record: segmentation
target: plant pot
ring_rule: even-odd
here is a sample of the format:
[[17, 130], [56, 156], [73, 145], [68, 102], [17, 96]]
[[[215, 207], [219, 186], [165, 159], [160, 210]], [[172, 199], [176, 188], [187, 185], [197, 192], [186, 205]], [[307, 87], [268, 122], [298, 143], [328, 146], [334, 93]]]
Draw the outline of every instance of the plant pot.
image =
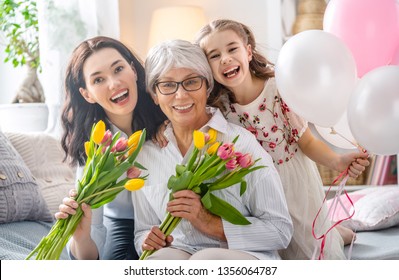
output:
[[0, 104], [0, 129], [4, 132], [38, 132], [47, 130], [48, 120], [48, 109], [47, 104], [43, 103], [16, 103], [14, 104]]

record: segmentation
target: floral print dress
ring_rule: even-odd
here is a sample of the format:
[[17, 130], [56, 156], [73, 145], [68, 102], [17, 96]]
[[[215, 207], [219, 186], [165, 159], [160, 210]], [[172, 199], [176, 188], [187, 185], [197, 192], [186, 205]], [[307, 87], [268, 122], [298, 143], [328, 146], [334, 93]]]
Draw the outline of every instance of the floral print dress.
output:
[[[270, 78], [265, 84], [264, 90], [254, 101], [246, 105], [230, 104], [226, 117], [230, 122], [243, 126], [253, 134], [266, 151], [270, 154], [282, 180], [287, 203], [294, 226], [294, 235], [288, 248], [280, 252], [282, 259], [310, 259], [318, 257], [321, 241], [312, 236], [312, 224], [321, 206], [324, 206], [316, 221], [314, 234], [318, 237], [325, 233], [331, 227], [331, 223], [327, 217], [327, 207], [323, 203], [324, 195], [321, 178], [315, 163], [302, 153], [298, 145], [298, 140], [308, 127], [307, 122], [290, 110], [278, 93], [274, 78]], [[324, 259], [345, 259], [343, 248], [343, 241], [337, 230], [333, 229], [328, 233], [324, 250]]]

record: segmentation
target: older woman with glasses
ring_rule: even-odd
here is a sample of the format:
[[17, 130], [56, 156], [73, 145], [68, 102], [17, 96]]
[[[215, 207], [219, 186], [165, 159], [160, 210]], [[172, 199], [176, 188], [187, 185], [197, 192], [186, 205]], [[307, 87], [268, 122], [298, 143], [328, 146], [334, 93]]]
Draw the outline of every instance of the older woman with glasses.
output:
[[[147, 140], [137, 160], [148, 169], [149, 176], [145, 188], [131, 194], [135, 211], [135, 239], [136, 251], [157, 250], [148, 259], [278, 259], [277, 250], [286, 248], [290, 241], [293, 230], [280, 179], [271, 158], [257, 142], [251, 133], [239, 126], [227, 122], [219, 110], [215, 108], [207, 107], [207, 99], [213, 87], [212, 73], [206, 58], [200, 47], [183, 40], [165, 41], [151, 49], [145, 63], [147, 88], [156, 104], [161, 108], [170, 121], [165, 130], [169, 143], [164, 149], [157, 144]], [[244, 226], [232, 224], [211, 213], [202, 205], [199, 195], [190, 190], [183, 190], [174, 193], [173, 200], [169, 201], [169, 192], [167, 185], [169, 177], [175, 174], [175, 164], [185, 164], [193, 146], [193, 130], [207, 131], [211, 128], [217, 131], [217, 140], [224, 143], [231, 142], [236, 136], [240, 135], [235, 147], [241, 152], [252, 154], [254, 158], [260, 158], [259, 164], [267, 167], [248, 174], [245, 178], [247, 182], [247, 191], [240, 197], [240, 183], [229, 188], [213, 192], [217, 196], [227, 201], [244, 215], [252, 223]], [[170, 236], [166, 236], [158, 229], [165, 215], [165, 209], [174, 216], [183, 218], [180, 223]]]

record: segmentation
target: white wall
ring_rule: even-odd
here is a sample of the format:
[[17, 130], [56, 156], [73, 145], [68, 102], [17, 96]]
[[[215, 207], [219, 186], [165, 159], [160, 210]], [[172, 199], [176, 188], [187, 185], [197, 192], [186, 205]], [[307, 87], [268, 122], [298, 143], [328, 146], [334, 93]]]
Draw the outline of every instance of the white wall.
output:
[[4, 63], [5, 54], [4, 53], [4, 47], [0, 45], [0, 104], [6, 104], [11, 103], [21, 82], [20, 77], [23, 77], [25, 73], [23, 68], [19, 67], [20, 68], [14, 68], [10, 62]]
[[[148, 49], [148, 35], [152, 11], [160, 7], [175, 5], [195, 5], [203, 8], [208, 20], [212, 20], [218, 18], [228, 18], [240, 21], [251, 27], [255, 35], [259, 49], [274, 63], [277, 58], [279, 49], [281, 48], [284, 35], [282, 28], [281, 13], [281, 7], [287, 7], [296, 0], [216, 0], [153, 0], [149, 1], [135, 0], [119, 0], [120, 23], [121, 27], [120, 37], [122, 41], [130, 46], [144, 60]], [[13, 68], [11, 64], [7, 64], [3, 63], [4, 57], [3, 46], [0, 46], [0, 104], [6, 104], [11, 102], [20, 83], [20, 78], [24, 73], [24, 68]]]
[[[150, 22], [152, 13], [156, 8], [175, 5], [192, 5], [202, 7], [208, 20], [220, 18], [230, 18], [241, 22], [249, 26], [254, 33], [259, 48], [271, 61], [275, 62], [280, 48], [282, 44], [281, 6], [282, 0], [250, 0], [246, 1], [240, 0], [158, 0], [151, 1], [131, 0], [120, 0], [120, 9], [126, 13], [126, 9], [131, 10], [130, 18], [123, 20], [121, 28], [121, 40], [128, 44], [144, 60], [148, 49], [148, 42]], [[291, 2], [295, 2], [295, 0], [287, 0]]]

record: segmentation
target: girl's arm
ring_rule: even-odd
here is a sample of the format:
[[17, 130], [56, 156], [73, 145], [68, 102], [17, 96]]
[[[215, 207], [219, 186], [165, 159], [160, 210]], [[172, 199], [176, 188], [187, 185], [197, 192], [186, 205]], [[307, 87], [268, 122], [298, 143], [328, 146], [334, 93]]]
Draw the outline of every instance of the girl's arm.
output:
[[365, 169], [365, 167], [369, 165], [368, 154], [364, 152], [354, 152], [343, 154], [339, 154], [334, 152], [327, 144], [313, 136], [313, 135], [310, 129], [308, 127], [300, 138], [298, 142], [300, 148], [304, 154], [317, 163], [325, 166], [333, 170], [340, 172], [344, 171], [349, 166], [348, 173], [350, 177], [357, 178]]

